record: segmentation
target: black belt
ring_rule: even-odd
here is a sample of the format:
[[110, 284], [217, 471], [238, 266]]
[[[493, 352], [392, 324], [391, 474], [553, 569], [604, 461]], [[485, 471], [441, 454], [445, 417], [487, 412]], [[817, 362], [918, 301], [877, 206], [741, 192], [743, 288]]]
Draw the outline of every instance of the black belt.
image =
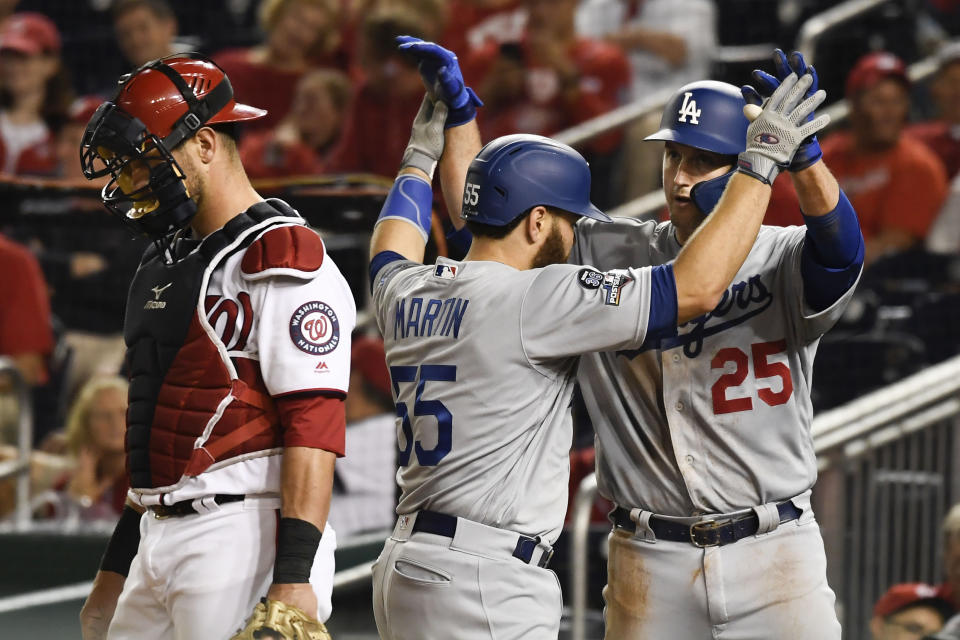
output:
[[[752, 512], [736, 517], [699, 521], [691, 525], [687, 525], [651, 515], [649, 525], [657, 540], [663, 540], [679, 542], [688, 542], [698, 547], [722, 546], [756, 534], [759, 528], [759, 519], [756, 513]], [[630, 517], [630, 511], [621, 507], [616, 507], [612, 513], [612, 518], [616, 527], [636, 531], [636, 524]], [[789, 501], [777, 504], [780, 524], [800, 518], [802, 511]]]
[[[457, 517], [441, 513], [425, 510], [420, 510], [417, 515], [412, 531], [413, 533], [421, 532], [453, 538], [456, 532], [457, 524]], [[512, 556], [519, 559], [525, 563], [530, 564], [534, 553], [539, 543], [539, 539], [517, 534], [518, 540]], [[537, 564], [540, 567], [546, 567], [553, 555], [552, 548], [541, 556]]]
[[[199, 513], [193, 506], [194, 499], [176, 502], [170, 505], [153, 505], [148, 508], [157, 519], [163, 519], [173, 517], [180, 517]], [[241, 501], [245, 499], [246, 495], [226, 494], [216, 494], [213, 498], [215, 503], [219, 505], [228, 503]]]

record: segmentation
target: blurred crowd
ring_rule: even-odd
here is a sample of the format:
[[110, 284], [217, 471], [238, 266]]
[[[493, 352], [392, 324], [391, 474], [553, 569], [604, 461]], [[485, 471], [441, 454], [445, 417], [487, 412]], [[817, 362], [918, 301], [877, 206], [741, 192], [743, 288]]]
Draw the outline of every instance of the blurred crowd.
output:
[[[408, 140], [410, 125], [423, 95], [417, 66], [394, 46], [396, 35], [411, 35], [438, 42], [458, 53], [467, 81], [485, 102], [478, 119], [484, 139], [515, 132], [551, 135], [630, 103], [698, 79], [714, 77], [743, 85], [750, 77], [717, 64], [717, 47], [730, 41], [729, 29], [751, 29], [732, 0], [203, 0], [0, 0], [0, 183], [39, 178], [79, 184], [78, 147], [86, 124], [99, 104], [110, 97], [118, 76], [156, 58], [182, 51], [204, 51], [227, 72], [238, 100], [270, 112], [243, 132], [239, 152], [251, 178], [278, 179], [349, 173], [392, 177]], [[851, 360], [851, 352], [820, 349], [824, 383], [817, 408], [831, 406], [864, 389], [960, 352], [960, 273], [952, 260], [960, 251], [960, 40], [960, 1], [926, 0], [910, 29], [918, 44], [911, 49], [863, 44], [827, 99], [847, 101], [849, 118], [822, 139], [824, 157], [858, 212], [868, 248], [859, 314], [834, 332], [882, 362], [862, 384], [829, 382], [837, 361]], [[126, 400], [121, 329], [127, 285], [145, 244], [117, 225], [18, 225], [7, 218], [0, 233], [0, 357], [8, 357], [32, 391], [34, 412], [33, 511], [37, 517], [79, 522], [117, 517], [125, 493], [123, 443]], [[343, 536], [388, 527], [393, 516], [395, 452], [394, 415], [381, 341], [362, 334], [354, 342], [351, 390], [347, 403], [347, 457], [338, 464], [331, 520]], [[659, 127], [659, 108], [653, 114], [586, 141], [581, 148], [594, 170], [593, 201], [610, 208], [658, 189], [662, 146], [641, 141]], [[875, 639], [919, 638], [940, 631], [952, 612], [960, 584], [960, 508], [954, 508], [944, 526], [947, 583], [938, 587], [919, 584], [894, 585], [877, 604], [871, 630]], [[11, 381], [0, 375], [0, 459], [15, 457], [16, 423]], [[790, 180], [780, 177], [766, 223], [803, 224]], [[778, 19], [809, 14], [833, 4], [818, 0], [783, 0]], [[937, 327], [933, 333], [883, 309], [920, 306]], [[593, 467], [590, 449], [574, 452], [572, 486]], [[933, 77], [913, 83], [907, 65], [932, 55]], [[13, 487], [0, 480], [0, 518], [13, 508]], [[70, 213], [81, 219], [101, 213], [99, 204], [83, 201]], [[908, 350], [900, 360], [878, 349]], [[747, 32], [748, 42], [770, 42]]]
[[[0, 2], [0, 182], [44, 178], [79, 184], [78, 146], [86, 124], [99, 104], [110, 97], [119, 75], [151, 60], [182, 51], [205, 52], [227, 72], [238, 100], [267, 109], [269, 114], [242, 132], [240, 154], [251, 178], [277, 179], [348, 173], [392, 177], [409, 136], [409, 125], [419, 106], [423, 87], [416, 64], [395, 48], [395, 36], [410, 35], [436, 41], [457, 52], [468, 79], [486, 101], [480, 121], [485, 138], [521, 131], [550, 135], [603, 114], [645, 94], [709, 75], [718, 8], [709, 0], [673, 0], [289, 0], [207, 1], [201, 13], [192, 3], [164, 0], [79, 1], [65, 5], [41, 0]], [[70, 512], [64, 504], [79, 503], [88, 516], [96, 505], [109, 505], [119, 470], [91, 427], [90, 444], [66, 447], [63, 433], [78, 404], [96, 405], [106, 384], [122, 372], [124, 348], [120, 333], [127, 282], [145, 245], [119, 226], [106, 230], [100, 225], [18, 225], [16, 220], [0, 228], [0, 262], [5, 274], [0, 290], [17, 303], [0, 309], [0, 355], [9, 356], [34, 391], [34, 443], [45, 468], [64, 466], [85, 479], [75, 482], [50, 471], [37, 472], [36, 513], [52, 517]], [[625, 132], [616, 131], [593, 139], [583, 148], [594, 170], [594, 201], [607, 207], [656, 187], [660, 149], [641, 149], [638, 141], [658, 124], [646, 120]], [[359, 340], [364, 357], [354, 365], [365, 381], [352, 387], [358, 450], [392, 452], [392, 422], [386, 374], [365, 363], [383, 348]], [[355, 494], [382, 483], [386, 490], [384, 515], [388, 517], [394, 496], [392, 473], [381, 479], [364, 473], [365, 456], [352, 454], [338, 469], [338, 492]], [[15, 440], [10, 398], [0, 406], [5, 442]], [[380, 510], [344, 509], [338, 529], [353, 529], [360, 513]], [[88, 203], [75, 214], [93, 216]]]
[[892, 584], [875, 603], [869, 625], [870, 639], [875, 640], [960, 640], [960, 503], [949, 511], [942, 524], [944, 557], [943, 562], [944, 581], [937, 585], [915, 582]]

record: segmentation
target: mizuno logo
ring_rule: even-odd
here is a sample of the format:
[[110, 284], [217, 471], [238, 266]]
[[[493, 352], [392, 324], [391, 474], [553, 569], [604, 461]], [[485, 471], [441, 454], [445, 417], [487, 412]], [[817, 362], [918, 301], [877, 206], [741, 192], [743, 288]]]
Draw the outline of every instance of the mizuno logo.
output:
[[152, 290], [155, 296], [155, 300], [159, 300], [160, 297], [166, 289], [173, 285], [170, 283], [161, 287], [159, 286], [153, 287]]
[[169, 282], [167, 285], [154, 287], [150, 290], [154, 293], [155, 299], [152, 301], [147, 301], [144, 306], [144, 309], [163, 309], [166, 305], [166, 301], [160, 301], [159, 299], [166, 289], [173, 285]]

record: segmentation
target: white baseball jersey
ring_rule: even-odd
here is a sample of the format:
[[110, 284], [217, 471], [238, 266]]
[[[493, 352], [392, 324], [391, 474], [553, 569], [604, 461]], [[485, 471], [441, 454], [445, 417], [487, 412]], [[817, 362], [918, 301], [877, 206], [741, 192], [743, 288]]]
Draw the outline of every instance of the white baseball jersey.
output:
[[[596, 432], [598, 482], [602, 493], [621, 506], [680, 516], [728, 512], [796, 496], [811, 488], [816, 478], [816, 463], [810, 431], [813, 411], [810, 396], [812, 364], [820, 336], [835, 323], [850, 298], [854, 286], [826, 311], [814, 312], [805, 304], [800, 267], [805, 227], [778, 228], [766, 226], [716, 309], [679, 327], [678, 336], [640, 347], [587, 355], [582, 360], [579, 379]], [[571, 260], [609, 269], [627, 265], [659, 265], [676, 257], [680, 248], [672, 224], [620, 219], [603, 226], [580, 220]]]
[[[355, 307], [349, 287], [316, 235], [280, 201], [254, 204], [246, 218], [239, 216], [204, 241], [220, 248], [205, 263], [178, 279], [176, 265], [151, 265], [149, 282], [132, 286], [131, 304], [142, 305], [156, 332], [190, 316], [190, 329], [163, 377], [153, 417], [150, 450], [151, 473], [173, 479], [172, 484], [131, 488], [130, 496], [142, 505], [172, 504], [189, 499], [196, 514], [162, 519], [145, 513], [140, 522], [141, 539], [107, 636], [111, 640], [162, 640], [228, 637], [239, 628], [272, 582], [281, 491], [282, 446], [308, 446], [337, 449], [340, 424], [313, 419], [307, 411], [284, 423], [271, 398], [315, 392], [346, 393], [349, 379], [350, 337], [355, 321]], [[329, 524], [324, 530], [310, 573], [310, 584], [317, 598], [317, 610], [308, 612], [323, 621], [331, 614], [336, 532]], [[194, 453], [206, 451], [212, 463], [195, 474], [182, 472], [185, 449]], [[257, 432], [241, 441], [226, 440], [258, 415], [266, 415]], [[223, 439], [232, 443], [220, 459], [209, 452]], [[244, 494], [243, 501], [217, 503], [216, 494]], [[205, 255], [203, 243], [183, 259]], [[264, 410], [251, 402], [266, 397]], [[225, 425], [238, 430], [217, 433]], [[131, 390], [139, 383], [135, 373]]]
[[[356, 319], [356, 310], [350, 287], [324, 248], [323, 262], [315, 274], [291, 270], [269, 269], [253, 275], [243, 274], [240, 265], [244, 254], [234, 254], [225, 261], [223, 268], [213, 272], [207, 292], [208, 321], [227, 349], [227, 354], [236, 363], [248, 362], [258, 368], [266, 391], [275, 398], [305, 392], [347, 392], [350, 378], [350, 340]], [[197, 477], [196, 481], [208, 484], [215, 481], [213, 475], [230, 473], [233, 493], [280, 492], [280, 455], [264, 458], [253, 458], [240, 464], [209, 471]], [[225, 479], [216, 478], [218, 487], [210, 493], [229, 492], [220, 486]]]
[[399, 260], [387, 264], [375, 275], [373, 296], [396, 400], [400, 467], [397, 478], [402, 491], [398, 514], [429, 509], [543, 539], [552, 544], [561, 530], [566, 504], [572, 424], [569, 407], [578, 357], [581, 353], [603, 349], [636, 348], [645, 339], [649, 314], [651, 269], [636, 269], [607, 273], [572, 265], [553, 265], [545, 268], [521, 271], [497, 262], [458, 262], [440, 258], [434, 266]]
[[[268, 244], [267, 235], [281, 235], [284, 229], [300, 227], [298, 223], [277, 226], [274, 219], [274, 226], [256, 233], [251, 248], [232, 253], [210, 273], [202, 304], [205, 314], [199, 324], [215, 345], [224, 364], [234, 370], [242, 384], [273, 397], [320, 391], [346, 394], [348, 388], [350, 369], [350, 337], [355, 323], [356, 309], [349, 286], [321, 243], [315, 242], [322, 254], [319, 266], [312, 271], [288, 267], [271, 267], [248, 274], [241, 265], [250, 252]], [[174, 485], [155, 490], [131, 490], [130, 496], [141, 505], [155, 504], [161, 497], [165, 504], [216, 494], [246, 494], [279, 493], [282, 448], [278, 447], [244, 454], [217, 464], [197, 476], [185, 476]], [[147, 303], [160, 304], [179, 282], [174, 281], [153, 291], [155, 298]], [[279, 242], [281, 259], [288, 245]]]

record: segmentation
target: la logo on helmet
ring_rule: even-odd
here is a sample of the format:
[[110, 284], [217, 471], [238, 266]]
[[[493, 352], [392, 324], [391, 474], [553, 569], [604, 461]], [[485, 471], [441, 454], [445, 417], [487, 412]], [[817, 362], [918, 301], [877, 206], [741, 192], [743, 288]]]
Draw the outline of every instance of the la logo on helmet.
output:
[[701, 114], [701, 110], [697, 108], [697, 104], [695, 100], [691, 99], [693, 94], [690, 92], [685, 92], [683, 102], [679, 111], [679, 116], [678, 121], [686, 123], [689, 115], [691, 124], [699, 125], [698, 119]]

